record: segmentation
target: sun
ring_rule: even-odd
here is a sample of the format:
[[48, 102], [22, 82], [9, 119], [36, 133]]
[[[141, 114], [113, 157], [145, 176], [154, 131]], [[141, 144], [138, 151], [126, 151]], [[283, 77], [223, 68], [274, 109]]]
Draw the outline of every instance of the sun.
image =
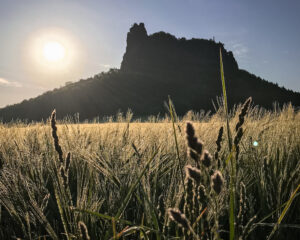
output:
[[64, 46], [59, 42], [55, 41], [49, 41], [45, 43], [43, 47], [42, 52], [44, 59], [49, 62], [57, 62], [61, 61], [65, 58], [66, 52], [66, 50]]
[[85, 49], [77, 37], [67, 30], [58, 28], [45, 28], [31, 33], [30, 35], [24, 44], [23, 60], [26, 67], [32, 76], [41, 80], [39, 81], [47, 81], [51, 82], [58, 81], [53, 79], [64, 79], [68, 76], [75, 75], [75, 72], [81, 71], [83, 64], [78, 64], [85, 60]]

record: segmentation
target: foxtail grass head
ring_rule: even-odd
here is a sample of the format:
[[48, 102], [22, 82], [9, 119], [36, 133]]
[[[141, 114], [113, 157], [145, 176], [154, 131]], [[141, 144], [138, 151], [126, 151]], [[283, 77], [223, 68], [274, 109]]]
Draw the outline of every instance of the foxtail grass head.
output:
[[186, 176], [191, 179], [193, 179], [196, 183], [200, 183], [201, 179], [201, 173], [199, 169], [191, 166], [192, 165], [187, 165], [186, 167], [185, 165]]
[[219, 169], [221, 167], [221, 163], [219, 157], [219, 153], [221, 149], [221, 145], [223, 134], [224, 129], [222, 125], [219, 130], [218, 137], [216, 141], [217, 148], [214, 154], [215, 160], [217, 161], [217, 165]]
[[185, 215], [180, 212], [181, 211], [177, 209], [173, 209], [171, 207], [168, 211], [169, 217], [179, 225], [184, 228], [187, 229], [189, 229], [189, 223]]
[[250, 105], [252, 101], [252, 99], [250, 96], [245, 102], [242, 107], [241, 111], [239, 115], [239, 119], [238, 123], [237, 123], [235, 128], [236, 132], [237, 132], [239, 128], [243, 125], [244, 121], [244, 119], [249, 109]]
[[211, 165], [212, 157], [208, 151], [206, 150], [204, 150], [203, 155], [202, 155], [200, 160], [203, 165], [207, 167], [210, 167]]
[[65, 171], [68, 172], [70, 167], [71, 157], [71, 155], [69, 151], [66, 157], [65, 164]]
[[222, 175], [220, 171], [216, 170], [212, 176], [211, 177], [212, 183], [212, 187], [217, 194], [221, 194], [220, 193], [222, 189], [223, 184], [224, 186], [224, 180]]
[[54, 145], [55, 149], [59, 156], [59, 160], [62, 165], [63, 163], [63, 152], [61, 147], [59, 143], [59, 139], [57, 134], [56, 117], [56, 110], [54, 109], [51, 115], [50, 121], [51, 123], [52, 132], [52, 136], [54, 141]]
[[195, 131], [194, 127], [191, 122], [187, 122], [186, 127], [186, 138], [188, 147], [194, 151], [198, 154], [201, 155], [203, 150], [203, 143], [200, 141], [198, 139], [195, 135]]
[[221, 145], [223, 134], [224, 129], [222, 125], [219, 130], [218, 137], [216, 141], [217, 149], [218, 153], [220, 151], [221, 147]]

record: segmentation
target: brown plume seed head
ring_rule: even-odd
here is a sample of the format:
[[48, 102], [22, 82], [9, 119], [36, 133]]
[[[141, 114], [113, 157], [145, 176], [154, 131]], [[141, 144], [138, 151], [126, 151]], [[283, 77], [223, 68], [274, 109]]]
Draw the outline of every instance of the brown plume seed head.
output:
[[236, 125], [236, 129], [235, 127], [236, 132], [237, 132], [239, 128], [243, 125], [244, 121], [244, 117], [245, 117], [249, 109], [250, 105], [252, 101], [252, 99], [250, 96], [245, 102], [242, 107], [241, 111], [239, 115], [239, 121]]
[[252, 101], [252, 97], [249, 97], [245, 102], [243, 105], [241, 113], [243, 114], [241, 115], [246, 115], [247, 112], [249, 108], [250, 104]]
[[213, 175], [211, 177], [212, 183], [212, 187], [217, 194], [219, 194], [221, 192], [223, 184], [224, 184], [224, 180], [222, 175], [220, 171], [216, 170], [218, 171], [215, 171]]
[[200, 159], [203, 165], [207, 167], [210, 167], [211, 163], [212, 156], [210, 154], [206, 149], [201, 157], [201, 159]]
[[199, 169], [191, 166], [192, 165], [188, 165], [185, 167], [186, 175], [186, 176], [190, 178], [191, 179], [193, 179], [196, 183], [200, 183], [201, 179], [201, 173]]
[[180, 210], [176, 209], [171, 209], [171, 207], [168, 211], [169, 217], [174, 221], [181, 226], [186, 229], [189, 229], [189, 224], [187, 219], [185, 215], [180, 212]]
[[187, 122], [186, 127], [186, 135], [187, 143], [188, 147], [194, 150], [197, 154], [201, 155], [202, 153], [203, 148], [203, 144], [200, 140], [199, 142], [197, 138], [195, 135], [195, 130], [192, 124], [193, 123]]
[[65, 171], [68, 172], [69, 170], [71, 160], [71, 156], [70, 152], [68, 152], [65, 163]]
[[68, 174], [65, 170], [63, 166], [61, 166], [60, 169], [60, 174], [63, 181], [64, 186], [66, 187], [68, 183]]
[[223, 133], [223, 125], [219, 130], [218, 137], [216, 143], [217, 147], [217, 151], [219, 152], [221, 148], [221, 144]]
[[59, 139], [57, 134], [56, 119], [56, 110], [54, 109], [51, 115], [51, 120], [52, 136], [53, 137], [55, 150], [56, 150], [59, 156], [59, 161], [60, 161], [62, 165], [63, 163], [63, 153], [60, 145], [59, 144]]
[[198, 140], [195, 136], [194, 139], [188, 139], [187, 143], [189, 148], [195, 152], [196, 154], [201, 155], [203, 151], [203, 143], [199, 141]]
[[187, 122], [186, 125], [186, 135], [192, 137], [195, 135], [195, 131], [193, 126], [191, 122]]
[[238, 146], [239, 143], [243, 135], [243, 129], [241, 126], [238, 130], [236, 135], [234, 139], [234, 145], [237, 146]]
[[188, 156], [192, 158], [197, 164], [199, 160], [199, 155], [193, 150], [190, 148], [188, 150]]

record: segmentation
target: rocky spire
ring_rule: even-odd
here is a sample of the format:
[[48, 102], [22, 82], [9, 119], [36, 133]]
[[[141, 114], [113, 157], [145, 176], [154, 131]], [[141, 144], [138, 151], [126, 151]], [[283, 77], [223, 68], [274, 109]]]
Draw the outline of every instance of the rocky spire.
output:
[[145, 28], [144, 23], [139, 23], [141, 24], [134, 23], [127, 35], [127, 46], [130, 46], [132, 44], [136, 44], [142, 41], [143, 41], [148, 38], [147, 32]]

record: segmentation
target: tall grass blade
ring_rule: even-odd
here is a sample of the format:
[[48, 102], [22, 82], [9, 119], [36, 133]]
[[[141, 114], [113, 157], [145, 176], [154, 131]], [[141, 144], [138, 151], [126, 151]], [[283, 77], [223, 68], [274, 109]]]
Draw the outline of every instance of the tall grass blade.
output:
[[170, 98], [170, 96], [168, 96], [169, 104], [169, 110], [172, 122], [173, 131], [175, 143], [177, 157], [178, 161], [178, 165], [180, 170], [181, 179], [182, 181], [182, 185], [185, 192], [185, 187], [183, 173], [183, 166], [181, 162], [179, 152], [179, 148], [178, 144], [176, 131], [175, 126], [175, 119], [174, 115], [176, 114], [175, 111], [173, 104]]
[[[229, 214], [230, 234], [230, 240], [234, 240], [235, 234], [235, 219], [234, 215], [235, 201], [235, 193], [234, 172], [234, 168], [235, 170], [234, 162], [231, 154], [230, 153], [229, 157], [231, 161], [230, 182], [230, 193]], [[222, 51], [220, 47], [220, 68], [222, 85], [224, 109], [226, 117], [227, 135], [228, 139], [229, 151], [232, 152], [232, 141], [229, 123], [228, 108], [227, 98], [225, 81], [223, 64], [222, 55]]]
[[267, 239], [268, 240], [270, 240], [278, 228], [281, 222], [286, 214], [294, 199], [296, 195], [296, 194], [300, 188], [300, 184], [299, 184], [296, 189], [292, 194], [285, 207], [282, 212], [280, 216], [271, 233]]
[[117, 239], [116, 228], [115, 218], [113, 216], [112, 219], [112, 224], [113, 234], [113, 238], [114, 240]]
[[61, 203], [60, 198], [56, 189], [54, 187], [54, 191], [57, 204], [59, 212], [61, 217], [61, 221], [62, 221], [66, 236], [68, 240], [70, 239], [69, 234], [67, 221], [66, 221], [64, 212], [63, 207]]
[[230, 178], [230, 195], [229, 212], [229, 216], [230, 232], [230, 240], [234, 240], [235, 230], [235, 226], [234, 228], [235, 223], [234, 210], [235, 203], [234, 202], [234, 185], [233, 180], [234, 179]]
[[156, 150], [152, 156], [145, 165], [143, 170], [140, 174], [136, 181], [132, 184], [125, 198], [121, 204], [121, 206], [118, 210], [116, 216], [115, 214], [115, 219], [118, 220], [120, 220], [119, 219], [123, 213], [133, 193], [137, 186], [140, 182], [141, 179], [145, 173], [148, 167], [155, 157], [158, 152], [158, 150]]
[[159, 226], [159, 222], [157, 218], [157, 214], [154, 207], [149, 198], [146, 192], [145, 191], [143, 186], [141, 187], [142, 191], [142, 192], [147, 203], [150, 209], [150, 213], [152, 221], [153, 224], [156, 231], [156, 238], [157, 240], [161, 240], [161, 235]]
[[225, 81], [224, 72], [222, 56], [222, 51], [220, 47], [220, 65], [221, 79], [222, 83], [223, 97], [224, 109], [226, 117], [227, 132], [229, 148], [229, 151], [231, 151], [232, 147], [232, 141], [230, 129], [229, 124], [228, 106], [227, 97]]
[[[112, 221], [113, 217], [112, 217], [108, 215], [92, 211], [86, 209], [72, 208], [73, 211], [78, 212], [89, 214], [98, 218], [100, 218], [106, 220]], [[133, 223], [127, 220], [121, 219], [116, 220], [115, 218], [115, 222], [118, 222], [129, 225], [134, 225]]]

